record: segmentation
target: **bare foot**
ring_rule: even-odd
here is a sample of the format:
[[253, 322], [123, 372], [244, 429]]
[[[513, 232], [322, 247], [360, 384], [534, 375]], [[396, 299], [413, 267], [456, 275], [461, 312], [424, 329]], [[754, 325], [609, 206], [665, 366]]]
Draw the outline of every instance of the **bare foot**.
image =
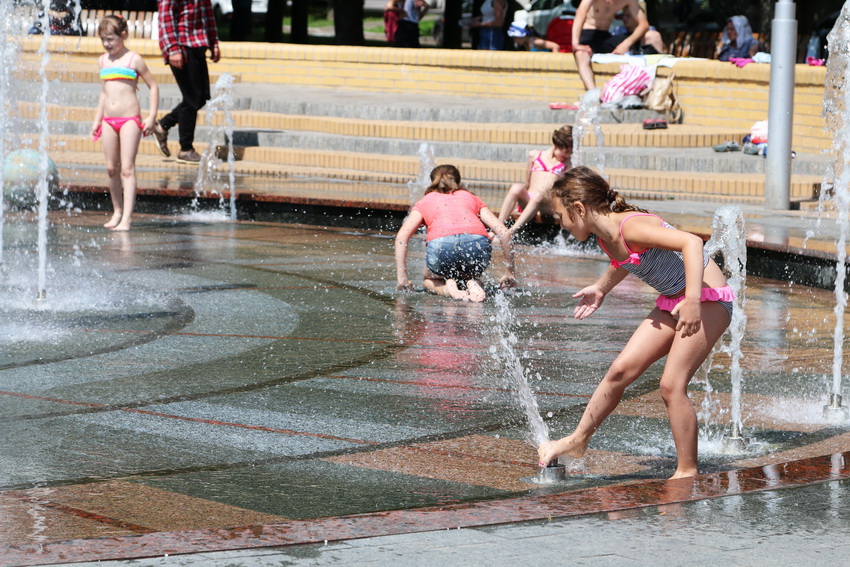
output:
[[120, 211], [113, 213], [113, 215], [109, 221], [103, 225], [105, 228], [112, 229], [119, 225], [122, 216]]
[[675, 473], [670, 478], [670, 480], [684, 478], [690, 478], [695, 477], [699, 472], [695, 470], [681, 470], [677, 469]]
[[458, 288], [456, 281], [452, 279], [448, 279], [445, 284], [445, 288], [449, 296], [454, 299], [459, 300], [469, 300], [469, 294], [467, 291], [463, 291]]
[[583, 443], [574, 438], [574, 434], [555, 441], [549, 441], [541, 443], [538, 448], [539, 462], [544, 466], [562, 455], [566, 455], [575, 458], [581, 458], [585, 454], [587, 447], [587, 442]]
[[468, 280], [467, 283], [467, 290], [469, 301], [476, 302], [483, 302], [486, 298], [486, 293], [478, 281], [474, 280]]
[[110, 227], [112, 231], [117, 232], [129, 231], [130, 229], [130, 223], [121, 223], [116, 226], [112, 227]]

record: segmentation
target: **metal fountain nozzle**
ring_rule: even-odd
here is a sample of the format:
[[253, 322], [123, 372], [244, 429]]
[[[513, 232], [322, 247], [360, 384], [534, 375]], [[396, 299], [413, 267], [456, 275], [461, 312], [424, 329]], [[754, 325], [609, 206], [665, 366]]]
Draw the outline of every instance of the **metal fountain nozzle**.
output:
[[543, 484], [548, 484], [566, 480], [566, 473], [565, 466], [558, 463], [558, 459], [554, 459], [545, 466], [540, 468], [538, 475], [539, 482]]

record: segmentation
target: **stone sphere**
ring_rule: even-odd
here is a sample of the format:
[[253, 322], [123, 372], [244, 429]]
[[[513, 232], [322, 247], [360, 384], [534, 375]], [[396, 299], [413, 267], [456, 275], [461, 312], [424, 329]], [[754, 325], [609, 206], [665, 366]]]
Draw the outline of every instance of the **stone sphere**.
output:
[[[15, 208], [28, 208], [37, 204], [37, 186], [40, 178], [41, 160], [42, 153], [35, 149], [22, 149], [8, 153], [3, 162], [3, 180], [4, 202], [7, 206]], [[47, 157], [47, 171], [48, 193], [58, 190], [59, 180], [58, 169], [53, 161]]]

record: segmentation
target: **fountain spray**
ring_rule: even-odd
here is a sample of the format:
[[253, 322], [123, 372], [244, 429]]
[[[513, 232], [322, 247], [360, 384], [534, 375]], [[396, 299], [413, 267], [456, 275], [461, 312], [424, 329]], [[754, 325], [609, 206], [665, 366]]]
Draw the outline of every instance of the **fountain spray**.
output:
[[[576, 113], [573, 128], [573, 151], [571, 161], [573, 168], [582, 165], [589, 165], [584, 147], [584, 139], [592, 126], [597, 145], [600, 149], [604, 147], [604, 134], [598, 121], [599, 112], [601, 108], [600, 91], [597, 87], [586, 92], [581, 99], [579, 108]], [[595, 167], [604, 178], [605, 157], [604, 151], [600, 151], [597, 155]]]
[[[217, 169], [219, 164], [218, 149], [218, 142], [223, 136], [227, 152], [226, 156], [228, 176], [227, 184], [229, 195], [229, 216], [230, 220], [236, 220], [235, 159], [233, 144], [234, 121], [233, 116], [234, 100], [233, 91], [234, 77], [227, 73], [223, 73], [214, 85], [215, 96], [207, 103], [206, 124], [211, 127], [210, 141], [209, 145], [202, 155], [195, 187], [196, 199], [195, 204], [203, 188], [208, 185], [208, 181], [217, 177]], [[215, 113], [221, 111], [224, 117], [223, 127], [213, 127]], [[220, 204], [224, 207], [223, 196]]]
[[49, 89], [47, 74], [47, 69], [50, 59], [48, 47], [49, 43], [49, 18], [48, 11], [44, 10], [41, 16], [41, 24], [44, 31], [38, 52], [40, 56], [39, 74], [41, 81], [41, 91], [39, 99], [39, 123], [40, 127], [39, 136], [39, 150], [40, 154], [38, 182], [36, 186], [36, 191], [38, 206], [38, 275], [37, 300], [45, 300], [47, 296], [46, 285], [47, 251], [47, 215], [49, 194], [48, 187], [49, 165], [47, 149], [49, 134], [49, 123], [47, 113], [47, 101]]
[[10, 91], [12, 66], [14, 50], [14, 43], [11, 39], [9, 29], [12, 24], [11, 12], [13, 8], [12, 2], [0, 2], [0, 265], [4, 262], [3, 251], [4, 247], [3, 234], [5, 224], [4, 205], [5, 183], [3, 166], [7, 153], [6, 142], [9, 118], [13, 114], [10, 110], [10, 103], [8, 95]]
[[723, 440], [723, 446], [732, 451], [743, 451], [749, 443], [743, 436], [743, 422], [741, 410], [741, 402], [743, 379], [741, 343], [746, 330], [747, 318], [745, 313], [746, 301], [746, 267], [747, 261], [746, 232], [743, 214], [738, 206], [724, 206], [717, 210], [713, 219], [712, 236], [705, 247], [707, 254], [722, 253], [724, 266], [727, 273], [728, 281], [735, 294], [733, 312], [729, 327], [730, 335], [729, 343], [720, 349], [730, 355], [730, 379], [732, 388], [731, 405], [731, 419], [730, 432]]
[[[831, 169], [824, 178], [824, 188], [832, 186], [831, 196], [835, 203], [838, 213], [839, 236], [836, 246], [835, 310], [836, 322], [834, 333], [833, 381], [829, 404], [824, 407], [824, 417], [831, 421], [846, 421], [850, 415], [847, 407], [842, 406], [842, 375], [844, 324], [844, 314], [847, 303], [847, 295], [845, 291], [846, 262], [846, 243], [850, 223], [848, 219], [848, 209], [850, 202], [850, 134], [845, 116], [850, 108], [850, 91], [846, 84], [850, 67], [850, 55], [847, 50], [850, 45], [850, 1], [843, 6], [833, 29], [827, 36], [829, 52], [823, 104], [823, 115], [834, 136], [833, 145], [837, 157]], [[822, 200], [829, 191], [822, 191]]]
[[[515, 318], [506, 295], [500, 291], [495, 294], [496, 313], [493, 318], [498, 346], [490, 346], [491, 355], [500, 365], [504, 382], [514, 396], [524, 413], [530, 428], [533, 445], [538, 446], [549, 439], [549, 428], [540, 415], [539, 406], [529, 383], [527, 370], [523, 367], [521, 359], [514, 346], [518, 342], [514, 329], [516, 325]], [[549, 484], [566, 479], [566, 467], [562, 465], [556, 459], [540, 469], [537, 480], [541, 484]]]
[[410, 202], [411, 206], [424, 196], [424, 192], [430, 184], [430, 173], [436, 166], [433, 150], [430, 144], [423, 142], [418, 149], [419, 163], [419, 168], [417, 178], [408, 182], [408, 187]]

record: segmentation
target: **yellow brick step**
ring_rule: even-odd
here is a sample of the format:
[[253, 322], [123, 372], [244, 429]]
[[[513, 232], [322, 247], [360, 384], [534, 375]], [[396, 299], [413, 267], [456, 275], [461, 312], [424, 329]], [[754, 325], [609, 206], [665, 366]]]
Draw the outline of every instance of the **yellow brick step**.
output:
[[[724, 202], [744, 202], [759, 203], [764, 201], [765, 176], [761, 174], [694, 172], [648, 171], [615, 169], [605, 170], [612, 186], [629, 198], [702, 200]], [[812, 175], [792, 175], [789, 196], [791, 201], [808, 201], [817, 198], [822, 180], [822, 176]]]
[[[526, 124], [402, 121], [377, 120], [316, 116], [291, 115], [251, 111], [232, 111], [232, 117], [235, 129], [247, 129], [313, 132], [341, 136], [415, 140], [430, 142], [448, 142], [490, 144], [532, 145], [544, 147], [551, 143], [551, 135], [558, 125], [548, 124]], [[747, 134], [747, 130], [726, 127], [671, 124], [667, 129], [645, 130], [640, 123], [601, 124], [605, 147], [651, 147], [684, 148], [709, 147], [730, 140], [740, 140]], [[48, 120], [88, 122], [92, 120], [94, 111], [90, 108], [47, 105]], [[19, 116], [35, 120], [39, 116], [40, 108], [38, 103], [18, 103]], [[592, 128], [587, 134], [583, 143], [589, 146], [598, 145], [596, 133]], [[218, 111], [212, 118], [211, 125], [222, 126], [226, 117]], [[207, 112], [200, 111], [197, 124], [207, 124]]]

